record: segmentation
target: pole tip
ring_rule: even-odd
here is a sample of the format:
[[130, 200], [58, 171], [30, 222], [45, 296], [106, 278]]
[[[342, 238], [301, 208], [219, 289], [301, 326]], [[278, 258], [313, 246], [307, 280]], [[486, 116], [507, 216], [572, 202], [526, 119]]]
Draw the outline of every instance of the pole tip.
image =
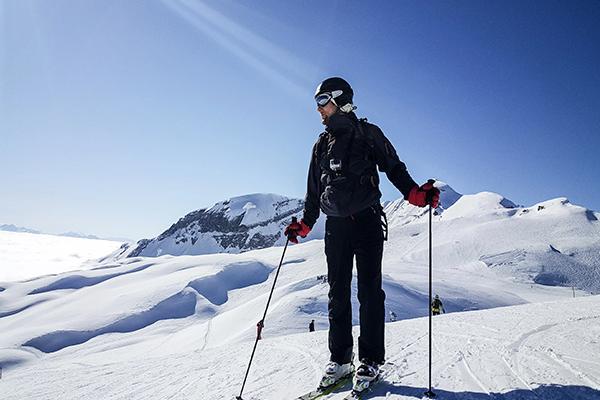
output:
[[432, 399], [430, 398], [435, 398], [436, 396], [436, 395], [433, 391], [429, 390], [423, 394], [426, 396], [426, 397]]

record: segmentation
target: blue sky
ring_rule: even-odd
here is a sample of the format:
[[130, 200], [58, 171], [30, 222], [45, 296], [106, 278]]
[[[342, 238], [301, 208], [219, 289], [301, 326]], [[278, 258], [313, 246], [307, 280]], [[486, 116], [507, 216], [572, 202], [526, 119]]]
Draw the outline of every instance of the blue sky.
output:
[[[237, 195], [264, 191], [303, 198], [310, 150], [322, 127], [312, 97], [316, 85], [327, 76], [342, 75], [354, 86], [358, 116], [365, 116], [384, 130], [418, 182], [434, 177], [445, 181], [461, 193], [496, 191], [522, 206], [561, 196], [595, 210], [600, 210], [600, 165], [597, 154], [600, 142], [600, 1], [400, 1], [396, 2], [320, 1], [130, 1], [0, 0], [0, 221], [52, 232], [75, 230], [107, 236], [154, 237], [185, 213]], [[387, 182], [381, 185], [385, 200], [397, 199], [401, 195]]]

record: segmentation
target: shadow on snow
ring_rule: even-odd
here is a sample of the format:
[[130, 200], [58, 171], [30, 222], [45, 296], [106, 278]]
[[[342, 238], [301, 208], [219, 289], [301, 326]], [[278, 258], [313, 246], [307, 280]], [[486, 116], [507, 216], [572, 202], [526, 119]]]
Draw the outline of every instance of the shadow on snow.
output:
[[82, 331], [56, 331], [32, 339], [23, 344], [25, 346], [30, 346], [48, 354], [62, 349], [66, 347], [83, 343], [99, 335], [110, 333], [125, 333], [135, 331], [151, 325], [160, 320], [169, 319], [185, 318], [195, 313], [196, 299], [196, 295], [190, 291], [182, 291], [158, 303], [150, 309], [131, 315], [106, 326], [94, 330]]
[[[52, 353], [67, 347], [84, 343], [100, 335], [111, 333], [125, 333], [137, 331], [162, 320], [187, 318], [193, 315], [213, 315], [216, 311], [213, 306], [224, 304], [228, 299], [228, 291], [254, 285], [266, 281], [273, 269], [258, 262], [243, 262], [229, 265], [214, 275], [200, 278], [189, 282], [183, 290], [161, 301], [149, 309], [136, 313], [97, 329], [81, 331], [73, 330], [63, 330], [51, 332], [28, 340], [22, 345], [33, 347], [45, 353]], [[211, 303], [197, 308], [198, 296], [202, 296]], [[60, 280], [51, 285], [55, 290], [59, 286], [65, 289], [65, 280]], [[58, 285], [60, 281], [64, 284]]]
[[43, 293], [56, 290], [73, 289], [80, 289], [86, 287], [93, 286], [113, 278], [117, 277], [142, 271], [155, 264], [148, 264], [133, 269], [131, 270], [118, 273], [90, 277], [86, 277], [81, 275], [71, 275], [60, 279], [46, 286], [35, 289], [27, 294], [31, 295]]
[[[549, 384], [530, 389], [516, 389], [501, 393], [460, 392], [456, 392], [433, 388], [433, 391], [436, 395], [436, 399], [451, 400], [531, 400], [535, 399], [554, 400], [562, 400], [566, 399], [575, 400], [589, 400], [600, 399], [600, 391], [586, 386], [570, 385], [561, 385]], [[391, 384], [373, 392], [372, 396], [390, 393], [410, 398], [420, 399], [425, 398], [423, 393], [427, 390], [426, 388], [397, 385]]]

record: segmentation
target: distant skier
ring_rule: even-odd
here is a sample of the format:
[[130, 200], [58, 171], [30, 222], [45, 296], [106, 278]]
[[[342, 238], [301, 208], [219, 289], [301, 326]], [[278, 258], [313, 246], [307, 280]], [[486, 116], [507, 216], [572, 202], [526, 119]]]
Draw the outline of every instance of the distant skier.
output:
[[445, 314], [445, 308], [444, 310], [443, 304], [438, 294], [436, 294], [434, 299], [431, 304], [432, 313], [434, 316], [439, 315], [440, 315], [440, 311]]
[[263, 320], [261, 320], [256, 324], [257, 330], [257, 340], [261, 340], [262, 339], [261, 335], [264, 324]]
[[325, 241], [329, 290], [329, 339], [330, 361], [327, 365], [320, 386], [327, 387], [354, 372], [351, 297], [351, 283], [354, 257], [357, 265], [360, 330], [358, 345], [360, 365], [356, 370], [356, 382], [370, 382], [379, 375], [379, 366], [385, 362], [384, 337], [385, 311], [381, 272], [384, 236], [383, 211], [380, 203], [379, 178], [378, 170], [384, 173], [409, 203], [421, 207], [438, 207], [439, 190], [430, 183], [419, 186], [410, 176], [405, 165], [399, 158], [393, 146], [378, 126], [358, 119], [354, 112], [353, 89], [343, 78], [335, 77], [324, 80], [318, 87], [315, 96], [318, 111], [326, 128], [313, 147], [308, 176], [307, 191], [302, 221], [289, 224], [284, 233], [292, 243], [298, 243], [297, 237], [306, 237], [315, 223], [321, 210], [327, 215]]
[[391, 311], [389, 313], [390, 322], [395, 322], [397, 319], [397, 314], [396, 316], [395, 312]]
[[309, 324], [309, 332], [313, 332], [315, 331], [315, 327], [314, 320], [312, 320]]

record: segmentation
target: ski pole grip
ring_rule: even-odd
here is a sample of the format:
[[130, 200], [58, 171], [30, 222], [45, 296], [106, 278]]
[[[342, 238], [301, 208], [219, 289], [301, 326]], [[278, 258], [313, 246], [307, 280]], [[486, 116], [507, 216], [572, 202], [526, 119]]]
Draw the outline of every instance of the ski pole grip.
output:
[[[296, 241], [296, 236], [298, 236], [294, 234], [294, 231], [288, 231], [286, 228], [286, 234], [288, 242], [291, 240], [293, 243], [295, 239]], [[291, 227], [291, 224], [297, 224], [297, 217], [293, 216], [295, 217], [292, 217], [292, 222], [290, 225]]]

